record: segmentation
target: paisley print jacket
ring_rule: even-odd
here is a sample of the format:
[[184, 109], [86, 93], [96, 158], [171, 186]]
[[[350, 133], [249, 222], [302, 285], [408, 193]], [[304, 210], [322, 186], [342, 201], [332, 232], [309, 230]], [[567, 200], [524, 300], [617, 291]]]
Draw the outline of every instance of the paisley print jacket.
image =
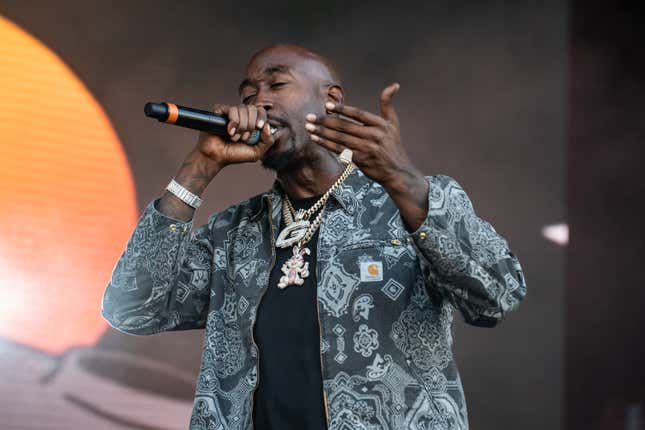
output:
[[[328, 201], [320, 229], [316, 270], [318, 315], [320, 330], [320, 358], [327, 423], [330, 430], [468, 429], [467, 409], [459, 374], [452, 352], [452, 326], [454, 309], [471, 325], [491, 327], [516, 308], [527, 292], [520, 264], [503, 237], [487, 222], [477, 216], [465, 191], [453, 178], [445, 175], [425, 176], [430, 186], [428, 195], [429, 211], [424, 223], [412, 234], [407, 230], [396, 207], [384, 188], [356, 168]], [[258, 349], [252, 337], [257, 308], [268, 285], [281, 213], [281, 189], [276, 180], [270, 190], [210, 216], [207, 223], [193, 231], [191, 221], [183, 222], [167, 217], [156, 209], [156, 199], [148, 204], [113, 271], [102, 300], [102, 315], [114, 328], [133, 335], [147, 335], [171, 330], [204, 329], [204, 346], [189, 429], [252, 429], [253, 394], [258, 382]]]

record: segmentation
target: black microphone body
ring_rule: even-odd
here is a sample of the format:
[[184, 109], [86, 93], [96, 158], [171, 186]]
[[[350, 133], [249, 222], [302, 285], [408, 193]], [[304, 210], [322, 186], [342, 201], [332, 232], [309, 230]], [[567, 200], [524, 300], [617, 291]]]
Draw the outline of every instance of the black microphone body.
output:
[[[226, 128], [229, 119], [224, 115], [218, 115], [212, 112], [178, 105], [171, 103], [164, 102], [160, 103], [155, 103], [147, 102], [144, 107], [144, 112], [146, 116], [157, 119], [162, 122], [179, 126], [203, 131], [223, 137], [230, 137]], [[261, 130], [253, 130], [249, 138], [242, 143], [253, 145], [257, 144], [260, 140]]]

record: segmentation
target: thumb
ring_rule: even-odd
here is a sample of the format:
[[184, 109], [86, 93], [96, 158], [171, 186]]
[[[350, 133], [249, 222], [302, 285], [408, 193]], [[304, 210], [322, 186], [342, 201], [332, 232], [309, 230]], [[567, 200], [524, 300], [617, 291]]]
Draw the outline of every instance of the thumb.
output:
[[396, 124], [398, 124], [398, 117], [394, 108], [391, 103], [394, 95], [399, 90], [400, 86], [398, 83], [392, 83], [385, 88], [382, 92], [380, 96], [380, 105], [381, 115], [387, 120], [391, 121]]

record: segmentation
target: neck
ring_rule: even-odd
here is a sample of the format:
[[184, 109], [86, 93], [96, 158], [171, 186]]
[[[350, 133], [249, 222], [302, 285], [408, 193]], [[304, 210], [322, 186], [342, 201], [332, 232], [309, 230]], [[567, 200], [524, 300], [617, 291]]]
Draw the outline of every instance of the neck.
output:
[[343, 172], [346, 166], [338, 160], [334, 154], [327, 152], [326, 154], [311, 160], [304, 161], [294, 168], [285, 169], [277, 173], [277, 179], [283, 189], [291, 199], [299, 199], [321, 195], [329, 189]]

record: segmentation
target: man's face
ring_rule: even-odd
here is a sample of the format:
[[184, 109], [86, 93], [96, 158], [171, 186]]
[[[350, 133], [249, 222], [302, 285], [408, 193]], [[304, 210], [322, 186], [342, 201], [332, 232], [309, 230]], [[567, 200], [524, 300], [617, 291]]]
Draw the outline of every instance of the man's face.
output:
[[309, 135], [304, 128], [306, 113], [324, 114], [323, 106], [325, 93], [323, 77], [320, 72], [320, 63], [285, 48], [272, 48], [258, 54], [252, 59], [247, 68], [247, 76], [240, 86], [240, 94], [243, 104], [252, 104], [263, 107], [267, 110], [269, 123], [278, 129], [275, 135], [276, 142], [264, 155], [261, 160], [262, 165], [266, 168], [278, 171], [288, 167], [294, 162], [305, 159], [311, 151], [320, 151], [319, 147], [310, 143]]

